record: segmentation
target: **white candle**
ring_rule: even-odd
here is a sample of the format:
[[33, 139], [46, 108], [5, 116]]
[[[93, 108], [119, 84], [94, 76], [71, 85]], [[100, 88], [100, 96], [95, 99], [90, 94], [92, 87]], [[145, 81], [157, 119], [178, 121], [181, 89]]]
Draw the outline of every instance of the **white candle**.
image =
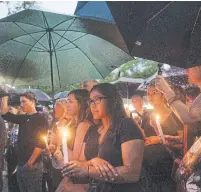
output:
[[164, 145], [166, 143], [165, 140], [164, 136], [160, 123], [160, 119], [159, 115], [156, 115], [156, 123], [158, 131]]
[[46, 136], [42, 137], [44, 138], [45, 144], [47, 149], [48, 149], [49, 156], [51, 159], [52, 156], [50, 152], [48, 143], [47, 138]]
[[45, 135], [44, 138], [45, 144], [47, 149], [49, 149], [48, 142], [47, 141], [47, 137]]
[[64, 164], [68, 163], [68, 154], [67, 139], [67, 132], [65, 131], [63, 131], [62, 141], [63, 151], [64, 160]]

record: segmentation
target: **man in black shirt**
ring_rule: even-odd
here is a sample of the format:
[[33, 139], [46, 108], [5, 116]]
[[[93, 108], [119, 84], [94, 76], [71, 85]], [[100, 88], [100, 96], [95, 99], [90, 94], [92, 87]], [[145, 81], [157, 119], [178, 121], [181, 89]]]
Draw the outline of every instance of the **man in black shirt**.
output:
[[41, 155], [43, 148], [45, 148], [45, 144], [43, 140], [43, 136], [47, 134], [48, 124], [46, 117], [42, 114], [37, 112], [35, 107], [36, 105], [37, 99], [34, 93], [30, 92], [26, 92], [20, 96], [20, 103], [23, 110], [26, 114], [22, 115], [15, 115], [8, 112], [8, 97], [4, 97], [2, 100], [2, 117], [6, 120], [19, 125], [18, 144], [17, 142], [18, 153], [17, 164], [18, 162], [17, 178], [20, 188], [20, 192], [42, 192], [42, 182], [43, 166], [42, 162]]

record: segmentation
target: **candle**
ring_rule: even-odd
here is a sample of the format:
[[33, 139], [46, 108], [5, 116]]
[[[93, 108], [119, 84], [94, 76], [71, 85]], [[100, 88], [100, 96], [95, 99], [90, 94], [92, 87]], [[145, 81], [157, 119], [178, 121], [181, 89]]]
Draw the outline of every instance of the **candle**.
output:
[[47, 149], [49, 149], [48, 142], [47, 141], [47, 137], [45, 135], [44, 138], [45, 144]]
[[49, 145], [48, 144], [47, 137], [45, 135], [43, 138], [45, 142], [46, 147], [48, 150], [49, 156], [51, 159], [52, 156], [50, 152]]
[[68, 155], [67, 140], [67, 132], [65, 131], [63, 131], [62, 143], [63, 149], [64, 163], [65, 165], [68, 161]]
[[156, 123], [158, 131], [164, 145], [166, 143], [165, 140], [164, 136], [160, 123], [160, 119], [159, 115], [156, 115]]

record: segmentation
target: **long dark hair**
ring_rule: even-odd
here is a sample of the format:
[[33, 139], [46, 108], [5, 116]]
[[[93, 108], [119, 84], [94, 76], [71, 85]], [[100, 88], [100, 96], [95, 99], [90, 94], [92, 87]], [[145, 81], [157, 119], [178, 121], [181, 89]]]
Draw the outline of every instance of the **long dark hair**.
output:
[[87, 90], [83, 89], [78, 89], [71, 91], [68, 95], [68, 96], [70, 95], [74, 95], [74, 96], [78, 103], [80, 108], [78, 115], [78, 120], [77, 124], [78, 124], [83, 121], [86, 120], [92, 121], [92, 116], [90, 112], [90, 110], [88, 104], [89, 96], [89, 92]]
[[115, 85], [108, 83], [104, 83], [96, 85], [92, 88], [91, 92], [95, 90], [96, 90], [106, 97], [108, 97], [109, 101], [107, 106], [107, 110], [109, 114], [110, 115], [112, 120], [111, 125], [111, 129], [113, 129], [117, 128], [120, 123], [121, 123], [122, 119], [126, 118], [127, 117], [126, 114], [123, 103], [123, 101]]

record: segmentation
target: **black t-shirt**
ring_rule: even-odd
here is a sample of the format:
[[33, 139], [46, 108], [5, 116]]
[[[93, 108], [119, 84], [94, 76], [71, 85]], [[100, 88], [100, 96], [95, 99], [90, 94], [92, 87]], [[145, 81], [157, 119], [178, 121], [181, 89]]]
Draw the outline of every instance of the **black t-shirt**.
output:
[[[43, 138], [47, 133], [48, 127], [48, 123], [47, 119], [44, 114], [40, 113], [36, 113], [32, 115], [15, 115], [10, 113], [6, 113], [8, 114], [2, 115], [3, 119], [16, 124], [19, 124], [18, 142], [17, 145], [18, 163], [19, 165], [23, 165], [27, 163], [33, 152], [36, 147], [39, 148], [45, 148], [45, 143], [43, 139]], [[38, 161], [42, 160], [40, 156], [37, 160]]]
[[[131, 119], [126, 118], [124, 119], [123, 119], [121, 123], [116, 129], [116, 131], [112, 130], [108, 130], [108, 131], [105, 136], [104, 139], [103, 143], [99, 145], [99, 139], [98, 126], [96, 125], [92, 125], [89, 129], [85, 136], [84, 142], [86, 143], [85, 150], [85, 155], [87, 160], [89, 160], [95, 157], [99, 157], [107, 161], [116, 167], [124, 165], [123, 164], [121, 148], [121, 144], [122, 144], [128, 141], [138, 139], [143, 139], [142, 133], [138, 127]], [[125, 191], [123, 192], [136, 191], [140, 192], [140, 185], [137, 183], [131, 183], [127, 184], [112, 184], [113, 188], [113, 191], [118, 192]]]

